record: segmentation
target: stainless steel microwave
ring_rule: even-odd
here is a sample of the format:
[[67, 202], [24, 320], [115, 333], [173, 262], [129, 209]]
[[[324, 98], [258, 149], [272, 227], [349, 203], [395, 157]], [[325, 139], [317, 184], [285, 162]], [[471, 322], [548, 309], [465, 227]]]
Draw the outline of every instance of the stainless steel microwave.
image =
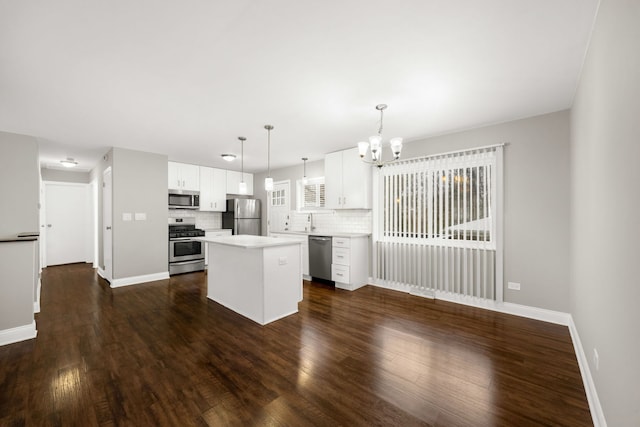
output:
[[191, 191], [171, 191], [170, 189], [168, 196], [168, 207], [171, 209], [199, 209], [200, 206], [199, 201], [199, 192]]

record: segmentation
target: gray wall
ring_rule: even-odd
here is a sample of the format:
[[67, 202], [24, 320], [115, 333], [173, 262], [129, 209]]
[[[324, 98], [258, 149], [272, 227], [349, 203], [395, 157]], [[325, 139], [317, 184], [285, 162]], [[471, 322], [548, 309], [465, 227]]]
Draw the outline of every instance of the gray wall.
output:
[[[640, 7], [637, 1], [602, 0], [572, 111], [571, 146], [572, 178], [571, 246], [572, 258], [571, 276], [572, 312], [607, 421], [610, 426], [640, 426], [640, 335], [637, 330], [640, 323], [640, 268], [638, 243], [640, 239], [640, 192], [637, 187], [640, 182], [640, 27]], [[593, 361], [593, 348], [598, 350], [600, 363], [597, 371]]]
[[89, 172], [76, 171], [66, 170], [59, 170], [55, 169], [41, 168], [41, 176], [43, 181], [69, 182], [72, 183], [90, 183], [91, 178]]
[[19, 232], [34, 231], [39, 231], [39, 166], [37, 141], [34, 137], [4, 132], [0, 132], [0, 184], [0, 236], [14, 235]]
[[[9, 237], [25, 231], [39, 231], [39, 172], [37, 139], [29, 136], [0, 132], [0, 225], [0, 237]], [[1, 262], [0, 275], [0, 297], [2, 304], [0, 311], [0, 331], [31, 324], [33, 320], [33, 283], [35, 263], [34, 252], [37, 248], [37, 242], [20, 242], [18, 243], [0, 243]]]
[[[569, 282], [569, 197], [570, 193], [569, 150], [569, 111], [553, 113], [404, 144], [402, 158], [408, 158], [500, 143], [508, 143], [504, 150], [504, 301], [565, 312], [570, 311]], [[507, 290], [507, 281], [521, 282], [521, 291]]]
[[[113, 160], [113, 275], [114, 279], [143, 275], [168, 272], [168, 215], [167, 192], [168, 159], [165, 155], [115, 148], [112, 150]], [[122, 213], [146, 213], [147, 221], [123, 221]]]

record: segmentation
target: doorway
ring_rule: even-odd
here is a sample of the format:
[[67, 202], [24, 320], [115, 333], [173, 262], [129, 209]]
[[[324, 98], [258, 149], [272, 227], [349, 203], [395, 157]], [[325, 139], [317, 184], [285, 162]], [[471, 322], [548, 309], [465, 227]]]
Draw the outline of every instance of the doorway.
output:
[[45, 245], [43, 266], [92, 261], [91, 251], [92, 241], [91, 237], [88, 233], [91, 224], [89, 220], [91, 208], [89, 194], [89, 186], [85, 184], [56, 182], [45, 182]]

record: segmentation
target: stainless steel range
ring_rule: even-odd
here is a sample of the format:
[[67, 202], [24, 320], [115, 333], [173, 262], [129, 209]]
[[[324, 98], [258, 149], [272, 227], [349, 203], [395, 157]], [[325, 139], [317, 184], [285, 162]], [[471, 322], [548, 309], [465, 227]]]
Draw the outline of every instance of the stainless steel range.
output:
[[195, 228], [195, 217], [184, 217], [182, 218], [169, 218], [169, 274], [171, 275], [204, 270], [205, 266], [204, 257], [204, 243], [193, 239], [194, 237], [205, 236], [204, 230]]

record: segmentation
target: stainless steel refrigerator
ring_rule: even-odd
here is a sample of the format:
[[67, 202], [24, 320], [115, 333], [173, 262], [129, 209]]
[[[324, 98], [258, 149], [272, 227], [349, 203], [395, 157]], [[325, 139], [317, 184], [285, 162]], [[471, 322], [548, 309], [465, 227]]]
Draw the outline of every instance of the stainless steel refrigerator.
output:
[[231, 229], [234, 235], [246, 234], [244, 235], [261, 235], [261, 201], [258, 199], [227, 199], [227, 210], [222, 215], [222, 227], [226, 229]]

